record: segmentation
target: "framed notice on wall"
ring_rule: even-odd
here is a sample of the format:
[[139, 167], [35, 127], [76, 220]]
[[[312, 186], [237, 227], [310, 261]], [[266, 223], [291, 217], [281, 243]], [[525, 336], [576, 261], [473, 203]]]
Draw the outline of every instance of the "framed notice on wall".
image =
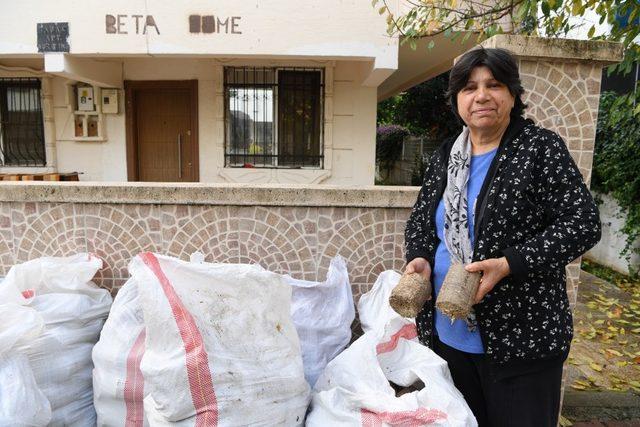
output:
[[69, 25], [66, 21], [59, 23], [37, 23], [37, 44], [39, 52], [70, 52], [70, 47], [68, 42], [69, 34]]

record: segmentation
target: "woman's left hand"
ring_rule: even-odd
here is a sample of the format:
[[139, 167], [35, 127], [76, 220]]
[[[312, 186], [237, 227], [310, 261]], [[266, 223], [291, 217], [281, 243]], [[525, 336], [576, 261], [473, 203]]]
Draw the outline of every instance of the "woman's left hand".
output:
[[510, 274], [510, 268], [506, 257], [499, 258], [493, 258], [481, 261], [471, 263], [465, 266], [466, 271], [471, 272], [482, 272], [482, 277], [475, 298], [474, 304], [479, 303], [486, 294], [491, 291], [498, 282]]

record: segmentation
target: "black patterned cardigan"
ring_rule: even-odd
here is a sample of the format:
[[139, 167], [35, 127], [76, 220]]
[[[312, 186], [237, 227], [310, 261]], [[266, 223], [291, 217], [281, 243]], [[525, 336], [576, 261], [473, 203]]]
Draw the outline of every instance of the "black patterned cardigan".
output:
[[[598, 209], [584, 181], [563, 140], [556, 133], [537, 126], [530, 120], [512, 118], [490, 167], [476, 203], [474, 261], [506, 256], [512, 273], [502, 280], [474, 307], [485, 352], [493, 367], [526, 366], [534, 362], [567, 357], [573, 332], [572, 317], [566, 290], [565, 266], [595, 245], [600, 240], [600, 223]], [[436, 248], [439, 242], [435, 229], [435, 211], [446, 185], [448, 156], [454, 141], [450, 140], [442, 144], [427, 163], [423, 185], [406, 226], [405, 237], [407, 262], [417, 257], [424, 257], [433, 265]], [[426, 303], [416, 320], [420, 341], [432, 346], [433, 299]]]

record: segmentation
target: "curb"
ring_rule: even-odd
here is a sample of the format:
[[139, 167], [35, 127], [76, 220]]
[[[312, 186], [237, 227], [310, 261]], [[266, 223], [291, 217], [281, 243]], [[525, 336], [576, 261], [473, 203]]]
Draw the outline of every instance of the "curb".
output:
[[[580, 422], [598, 420], [602, 421], [615, 420], [632, 420], [636, 421], [640, 420], [640, 396], [630, 392], [590, 391], [583, 391], [579, 392], [566, 390], [564, 395], [562, 411], [562, 415], [574, 422]], [[638, 423], [629, 425], [640, 425], [640, 421]], [[603, 425], [598, 423], [589, 425]]]

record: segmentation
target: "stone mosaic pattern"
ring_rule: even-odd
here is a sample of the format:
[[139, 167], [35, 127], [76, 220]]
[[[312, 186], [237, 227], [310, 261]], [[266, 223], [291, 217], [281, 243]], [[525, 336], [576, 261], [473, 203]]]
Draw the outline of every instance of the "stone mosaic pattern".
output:
[[566, 142], [586, 181], [590, 182], [598, 107], [602, 68], [602, 64], [591, 62], [569, 62], [537, 61], [521, 59], [520, 64], [521, 77], [525, 91], [524, 102], [529, 105], [526, 115], [542, 126], [557, 132]]
[[14, 258], [17, 263], [22, 262], [42, 256], [63, 256], [87, 251], [87, 244], [84, 223], [84, 205], [27, 202], [29, 203], [16, 203], [11, 210], [11, 218], [13, 232]]
[[355, 298], [369, 290], [380, 272], [389, 269], [399, 270], [404, 266], [403, 233], [409, 209], [387, 208], [262, 207], [111, 204], [29, 203], [0, 203], [0, 276], [5, 276], [13, 264], [42, 256], [64, 256], [86, 251], [94, 253], [103, 259], [104, 266], [95, 279], [97, 283], [115, 293], [128, 278], [127, 266], [132, 257], [143, 251], [154, 251], [187, 260], [192, 252], [201, 251], [208, 262], [257, 263], [270, 270], [306, 280], [324, 280], [332, 256], [341, 255], [346, 259]]
[[[600, 89], [602, 64], [595, 62], [569, 61], [539, 61], [522, 58], [519, 62], [521, 78], [525, 91], [524, 102], [529, 106], [526, 110], [526, 115], [540, 125], [556, 132], [564, 139], [587, 184], [590, 184]], [[580, 258], [571, 263], [567, 268], [567, 290], [571, 306], [574, 307], [577, 299]]]

